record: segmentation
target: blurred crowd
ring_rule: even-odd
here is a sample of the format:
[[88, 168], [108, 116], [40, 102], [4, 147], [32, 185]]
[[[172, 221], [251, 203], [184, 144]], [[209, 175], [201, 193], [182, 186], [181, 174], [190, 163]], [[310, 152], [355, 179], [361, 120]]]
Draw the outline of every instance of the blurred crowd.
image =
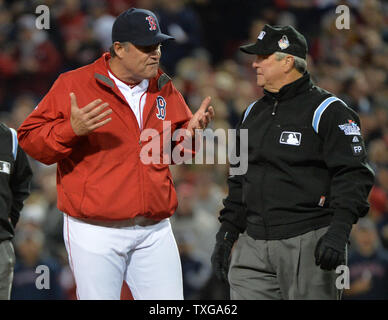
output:
[[[370, 196], [371, 210], [352, 230], [349, 261], [350, 271], [350, 289], [344, 292], [345, 299], [388, 299], [388, 38], [388, 2], [373, 0], [272, 0], [227, 0], [68, 0], [22, 1], [0, 0], [0, 120], [16, 129], [44, 96], [60, 73], [91, 63], [111, 46], [110, 32], [115, 16], [132, 6], [153, 10], [158, 15], [162, 30], [174, 36], [176, 40], [162, 44], [162, 67], [173, 79], [174, 84], [182, 93], [190, 107], [199, 106], [203, 97], [210, 95], [217, 114], [210, 128], [227, 130], [235, 127], [241, 114], [250, 103], [262, 96], [262, 90], [255, 85], [255, 74], [251, 66], [253, 58], [238, 51], [240, 45], [255, 41], [264, 24], [291, 24], [306, 36], [309, 45], [308, 68], [315, 83], [341, 98], [359, 114], [370, 162], [376, 174], [376, 182]], [[56, 166], [47, 166], [30, 159], [34, 174], [32, 193], [25, 204], [14, 240], [17, 257], [12, 294], [12, 299], [75, 299], [75, 284], [68, 264], [62, 236], [62, 216], [56, 207]], [[214, 279], [211, 269], [210, 258], [219, 224], [217, 217], [227, 192], [228, 164], [218, 164], [215, 158], [215, 164], [171, 166], [179, 202], [177, 212], [171, 219], [181, 256], [184, 280], [184, 294], [186, 299], [228, 299], [228, 287]], [[350, 8], [350, 29], [337, 29], [335, 8], [342, 3]], [[50, 271], [50, 289], [37, 290], [35, 282], [38, 275], [35, 268], [40, 265], [47, 265]], [[35, 8], [43, 3], [49, 7], [49, 29], [37, 29]], [[226, 146], [219, 141], [220, 150]]]

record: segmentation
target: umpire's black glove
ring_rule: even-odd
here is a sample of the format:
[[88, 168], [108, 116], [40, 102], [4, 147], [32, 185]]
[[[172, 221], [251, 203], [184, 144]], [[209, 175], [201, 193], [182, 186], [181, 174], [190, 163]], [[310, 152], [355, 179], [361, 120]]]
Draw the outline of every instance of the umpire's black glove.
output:
[[228, 273], [230, 261], [230, 256], [232, 248], [235, 242], [239, 236], [239, 231], [232, 225], [227, 222], [223, 222], [221, 226], [219, 231], [216, 236], [216, 242], [214, 250], [211, 259], [213, 270], [217, 278], [222, 281], [228, 282]]
[[340, 265], [345, 264], [345, 251], [346, 245], [349, 239], [350, 232], [352, 227], [351, 223], [340, 221], [333, 221], [330, 226], [328, 230], [319, 240], [316, 246], [315, 253], [315, 257], [316, 265], [325, 270], [334, 270]]

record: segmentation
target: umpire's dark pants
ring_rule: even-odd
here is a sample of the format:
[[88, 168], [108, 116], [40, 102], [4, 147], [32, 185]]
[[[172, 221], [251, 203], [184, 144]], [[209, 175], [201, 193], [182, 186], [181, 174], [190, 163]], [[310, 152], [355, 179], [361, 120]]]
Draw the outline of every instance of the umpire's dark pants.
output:
[[10, 300], [11, 289], [13, 278], [13, 274], [15, 262], [15, 255], [14, 251], [13, 246], [10, 240], [0, 241], [0, 300]]
[[240, 236], [233, 251], [229, 274], [229, 281], [231, 289], [231, 299], [237, 300], [244, 299], [330, 299], [340, 299], [341, 291], [336, 288], [336, 280], [339, 275], [334, 271], [323, 271], [315, 263], [314, 251], [319, 238], [327, 231], [326, 227], [294, 237], [282, 240], [255, 240], [245, 233]]

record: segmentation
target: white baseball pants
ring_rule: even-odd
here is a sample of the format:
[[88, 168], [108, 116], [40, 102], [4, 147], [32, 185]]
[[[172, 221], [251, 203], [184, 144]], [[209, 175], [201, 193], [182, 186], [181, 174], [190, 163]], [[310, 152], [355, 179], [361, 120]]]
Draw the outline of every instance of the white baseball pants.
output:
[[69, 263], [75, 278], [77, 289], [77, 298], [83, 300], [119, 300], [123, 281], [128, 284], [134, 299], [159, 300], [183, 300], [182, 269], [178, 250], [172, 231], [169, 219], [165, 219], [156, 224], [147, 226], [117, 226], [98, 224], [90, 224], [82, 220], [74, 218], [64, 214], [64, 240], [69, 259]]

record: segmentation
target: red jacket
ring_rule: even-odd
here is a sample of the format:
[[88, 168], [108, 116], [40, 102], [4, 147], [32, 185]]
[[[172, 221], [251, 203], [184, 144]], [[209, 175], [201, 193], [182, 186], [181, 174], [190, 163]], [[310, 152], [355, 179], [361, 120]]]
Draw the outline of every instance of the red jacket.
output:
[[[101, 58], [89, 65], [60, 75], [50, 90], [37, 107], [28, 117], [18, 130], [19, 143], [30, 156], [46, 164], [57, 163], [57, 175], [58, 209], [72, 216], [106, 220], [121, 220], [140, 215], [157, 220], [171, 216], [177, 207], [177, 199], [168, 164], [144, 164], [140, 159], [140, 151], [147, 142], [141, 142], [139, 125], [133, 112], [114, 82], [108, 77], [107, 65], [110, 55], [106, 52]], [[150, 79], [143, 115], [143, 130], [152, 128], [162, 133], [163, 121], [171, 121], [173, 129], [186, 126], [192, 115], [183, 98], [166, 76], [159, 70], [157, 77]], [[77, 98], [78, 107], [82, 107], [99, 98], [108, 103], [113, 112], [110, 116], [113, 120], [89, 134], [82, 137], [75, 135], [70, 123], [70, 92], [74, 92]], [[166, 105], [165, 120], [158, 119], [157, 96], [163, 97]]]

